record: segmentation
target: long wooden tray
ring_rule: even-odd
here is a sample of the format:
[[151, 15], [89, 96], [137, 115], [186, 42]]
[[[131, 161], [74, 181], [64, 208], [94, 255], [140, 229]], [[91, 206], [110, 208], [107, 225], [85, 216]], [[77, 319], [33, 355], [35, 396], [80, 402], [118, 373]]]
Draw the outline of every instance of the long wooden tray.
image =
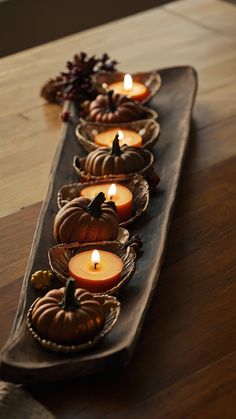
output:
[[136, 271], [131, 282], [118, 296], [121, 303], [121, 314], [117, 324], [111, 333], [95, 347], [90, 351], [71, 356], [61, 355], [48, 352], [36, 343], [31, 336], [25, 326], [26, 312], [33, 301], [39, 296], [39, 292], [33, 289], [30, 283], [30, 277], [33, 272], [40, 269], [46, 269], [48, 265], [47, 250], [55, 244], [52, 234], [52, 222], [57, 210], [57, 192], [63, 184], [77, 181], [76, 175], [72, 169], [72, 160], [74, 155], [83, 153], [75, 139], [74, 124], [63, 124], [60, 143], [53, 163], [48, 191], [41, 211], [23, 284], [18, 308], [14, 324], [8, 341], [2, 351], [0, 361], [0, 377], [4, 380], [21, 383], [30, 383], [59, 380], [96, 372], [97, 373], [120, 367], [129, 361], [139, 335], [146, 311], [150, 303], [153, 292], [156, 286], [164, 254], [166, 240], [174, 205], [182, 165], [187, 143], [192, 110], [197, 88], [197, 75], [192, 67], [177, 67], [161, 70], [162, 86], [160, 91], [151, 101], [150, 106], [158, 111], [161, 128], [160, 138], [153, 150], [156, 159], [155, 168], [161, 179], [157, 192], [151, 197], [150, 204], [146, 212], [132, 227], [132, 232], [140, 235], [143, 240], [143, 256], [138, 260]]

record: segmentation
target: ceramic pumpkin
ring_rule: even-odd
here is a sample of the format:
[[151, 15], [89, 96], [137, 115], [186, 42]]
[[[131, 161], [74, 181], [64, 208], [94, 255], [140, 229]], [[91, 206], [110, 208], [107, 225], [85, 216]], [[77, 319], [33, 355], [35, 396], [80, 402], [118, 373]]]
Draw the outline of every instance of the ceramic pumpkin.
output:
[[118, 135], [117, 134], [113, 142], [112, 148], [98, 148], [88, 154], [85, 163], [85, 172], [95, 176], [100, 176], [112, 174], [123, 174], [140, 172], [144, 168], [146, 164], [144, 154], [142, 150], [136, 147], [130, 147], [125, 145], [120, 148]]
[[91, 293], [83, 289], [75, 288], [75, 279], [69, 278], [65, 287], [58, 289], [54, 289], [50, 291], [36, 302], [31, 313], [31, 322], [34, 329], [41, 338], [63, 345], [74, 345], [87, 342], [93, 339], [103, 328], [105, 321], [105, 315], [103, 305], [95, 300]]
[[143, 115], [143, 110], [131, 99], [126, 96], [121, 95], [110, 90], [107, 94], [102, 95], [98, 95], [95, 100], [91, 102], [89, 109], [89, 114], [88, 119], [91, 121], [106, 123], [128, 122], [140, 119]]
[[45, 289], [49, 287], [52, 279], [53, 277], [53, 275], [51, 271], [44, 270], [38, 270], [40, 271], [36, 271], [31, 277], [31, 282], [32, 286], [36, 289]]
[[88, 198], [80, 197], [73, 199], [60, 209], [55, 218], [54, 225], [54, 236], [57, 241], [65, 243], [78, 242], [95, 242], [100, 241], [113, 240], [117, 238], [119, 226], [119, 218], [117, 214], [115, 206], [113, 202], [105, 202], [105, 195], [101, 191], [92, 201]]

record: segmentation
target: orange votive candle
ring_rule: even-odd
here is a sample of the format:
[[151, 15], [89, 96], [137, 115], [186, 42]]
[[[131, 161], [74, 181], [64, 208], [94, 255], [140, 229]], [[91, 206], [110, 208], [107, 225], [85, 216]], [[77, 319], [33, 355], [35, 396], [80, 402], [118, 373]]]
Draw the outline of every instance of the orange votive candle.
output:
[[117, 285], [120, 281], [123, 264], [122, 260], [116, 255], [110, 252], [101, 250], [88, 250], [90, 251], [81, 252], [70, 259], [68, 268], [70, 277], [71, 275], [76, 281], [78, 287], [84, 288], [91, 292], [105, 292]]
[[104, 192], [107, 201], [112, 201], [115, 203], [120, 220], [121, 223], [131, 218], [132, 214], [132, 204], [133, 196], [131, 191], [126, 187], [120, 184], [103, 183], [105, 184], [99, 184], [88, 186], [82, 189], [80, 195], [88, 198], [93, 199], [97, 196], [99, 192]]
[[133, 81], [131, 76], [130, 74], [126, 74], [123, 81], [114, 82], [109, 85], [109, 90], [113, 90], [118, 93], [124, 95], [131, 97], [133, 100], [137, 101], [141, 101], [145, 99], [148, 96], [149, 92], [147, 88], [144, 84], [139, 82]]
[[124, 145], [125, 144], [129, 146], [136, 147], [141, 147], [142, 145], [142, 139], [141, 135], [136, 132], [132, 130], [126, 129], [112, 128], [107, 130], [106, 130], [94, 135], [94, 141], [98, 146], [105, 147], [112, 147], [113, 141], [117, 133], [118, 133], [119, 142], [120, 146]]

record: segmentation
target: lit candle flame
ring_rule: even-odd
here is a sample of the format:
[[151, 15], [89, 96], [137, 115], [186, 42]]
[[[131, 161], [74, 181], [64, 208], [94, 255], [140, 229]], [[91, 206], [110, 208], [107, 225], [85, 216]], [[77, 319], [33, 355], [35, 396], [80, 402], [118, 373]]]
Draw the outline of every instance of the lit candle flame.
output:
[[119, 140], [123, 140], [124, 139], [124, 135], [122, 131], [120, 130], [118, 130], [118, 138]]
[[125, 74], [124, 79], [124, 89], [127, 91], [131, 90], [133, 85], [133, 83], [132, 78], [130, 74]]
[[110, 200], [112, 200], [115, 195], [116, 195], [117, 189], [115, 184], [111, 184], [111, 185], [108, 190], [108, 195]]
[[100, 261], [100, 255], [98, 250], [93, 250], [91, 257], [91, 261], [94, 265], [94, 269], [96, 269], [98, 263], [99, 265]]

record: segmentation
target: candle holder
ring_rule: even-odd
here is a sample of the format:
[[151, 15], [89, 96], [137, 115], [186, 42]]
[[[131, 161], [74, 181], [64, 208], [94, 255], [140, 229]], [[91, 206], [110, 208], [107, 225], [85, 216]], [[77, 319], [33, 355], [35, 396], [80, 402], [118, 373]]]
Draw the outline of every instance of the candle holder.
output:
[[[158, 117], [158, 113], [153, 109], [140, 105], [137, 104], [138, 107], [139, 105], [140, 112], [142, 116], [138, 119], [134, 120], [137, 122], [142, 121], [152, 120], [156, 120]], [[121, 128], [127, 123], [127, 122], [105, 123], [105, 122], [102, 124], [106, 125], [107, 128], [117, 126], [118, 123]], [[87, 115], [86, 117], [82, 118], [81, 116], [80, 121], [82, 123], [90, 122], [89, 121], [89, 119]], [[101, 122], [96, 122], [99, 123]]]
[[[118, 124], [122, 129], [122, 126], [128, 122], [137, 121], [150, 120], [148, 119], [156, 120], [158, 116], [157, 112], [153, 109], [144, 106], [136, 102], [127, 96], [116, 94], [112, 91], [108, 91], [101, 95], [97, 95], [96, 99], [91, 102], [87, 101], [83, 109], [84, 113], [84, 117], [79, 118], [82, 123], [87, 121], [101, 123], [105, 124], [108, 128]], [[97, 110], [96, 111], [96, 115], [91, 116], [91, 106], [93, 106], [93, 111]], [[127, 104], [128, 106], [128, 113], [127, 110]]]
[[[121, 228], [132, 223], [147, 209], [149, 201], [149, 189], [148, 182], [144, 179], [142, 175], [136, 174], [132, 178], [116, 180], [118, 184], [119, 183], [127, 187], [132, 192], [133, 198], [132, 213], [132, 217], [125, 221], [120, 224]], [[57, 201], [59, 208], [63, 207], [65, 204], [75, 198], [79, 197], [81, 190], [88, 186], [100, 184], [104, 183], [104, 179], [100, 179], [96, 181], [87, 182], [83, 183], [76, 183], [64, 185], [58, 192]], [[124, 237], [127, 238], [127, 232], [126, 234], [121, 231], [119, 236], [121, 237], [116, 239], [124, 242]], [[128, 230], [120, 229], [126, 232]]]
[[[155, 145], [159, 137], [160, 131], [160, 125], [154, 120], [145, 120], [141, 121], [135, 121], [127, 123], [122, 123], [122, 128], [131, 130], [141, 135], [142, 139], [142, 144], [141, 148], [150, 149]], [[106, 130], [107, 130], [107, 124], [91, 122], [84, 123], [83, 120], [75, 129], [76, 136], [81, 146], [88, 152], [92, 151], [99, 147], [94, 141], [94, 136]], [[114, 124], [114, 127], [119, 127], [120, 129], [120, 124], [116, 123], [118, 124]]]
[[[150, 119], [154, 120], [154, 121], [158, 118], [158, 114], [154, 109], [148, 108], [145, 106], [139, 105], [137, 103], [137, 106], [139, 106], [140, 112], [142, 115], [139, 119], [135, 119], [136, 122], [141, 121], [147, 121]], [[103, 124], [107, 126], [108, 125], [115, 127], [117, 126], [117, 124], [122, 128], [128, 122], [121, 122], [107, 123], [103, 122]], [[82, 123], [89, 122], [89, 119], [87, 118], [80, 118], [80, 120]], [[100, 124], [100, 122], [97, 122], [97, 124]]]
[[145, 162], [145, 167], [137, 173], [116, 174], [100, 176], [95, 176], [85, 172], [85, 163], [86, 157], [74, 156], [73, 161], [73, 166], [79, 178], [79, 182], [88, 182], [102, 180], [103, 182], [107, 182], [111, 181], [118, 182], [122, 179], [132, 179], [136, 174], [140, 174], [144, 177], [147, 177], [153, 173], [154, 156], [149, 150], [143, 149], [142, 151]]
[[106, 294], [112, 295], [117, 293], [120, 289], [122, 287], [128, 283], [134, 274], [136, 263], [137, 252], [141, 244], [139, 237], [135, 236], [123, 245], [119, 241], [107, 242], [101, 242], [86, 244], [73, 243], [69, 244], [63, 244], [57, 245], [49, 249], [48, 256], [50, 266], [52, 271], [64, 285], [68, 276], [68, 265], [71, 258], [79, 253], [94, 249], [107, 251], [115, 254], [123, 261], [123, 269], [118, 284], [112, 288], [106, 291]]
[[[152, 97], [157, 93], [161, 86], [161, 78], [159, 74], [155, 71], [150, 71], [148, 72], [140, 72], [132, 74], [131, 75], [134, 82], [138, 82], [143, 84], [147, 87], [148, 91], [148, 95], [139, 103], [143, 104], [149, 102]], [[93, 75], [93, 81], [96, 88], [99, 93], [103, 93], [107, 91], [109, 85], [113, 83], [123, 81], [126, 73], [122, 72], [101, 72]]]
[[105, 294], [101, 294], [99, 295], [94, 295], [94, 298], [103, 305], [104, 310], [105, 314], [105, 323], [101, 331], [91, 340], [85, 343], [77, 345], [64, 345], [44, 339], [42, 339], [34, 329], [32, 325], [31, 317], [32, 311], [36, 303], [40, 298], [36, 299], [29, 309], [27, 315], [26, 324], [30, 333], [37, 342], [46, 349], [51, 351], [60, 353], [69, 354], [83, 351], [88, 350], [93, 347], [112, 330], [116, 323], [120, 313], [120, 302], [113, 296]]

